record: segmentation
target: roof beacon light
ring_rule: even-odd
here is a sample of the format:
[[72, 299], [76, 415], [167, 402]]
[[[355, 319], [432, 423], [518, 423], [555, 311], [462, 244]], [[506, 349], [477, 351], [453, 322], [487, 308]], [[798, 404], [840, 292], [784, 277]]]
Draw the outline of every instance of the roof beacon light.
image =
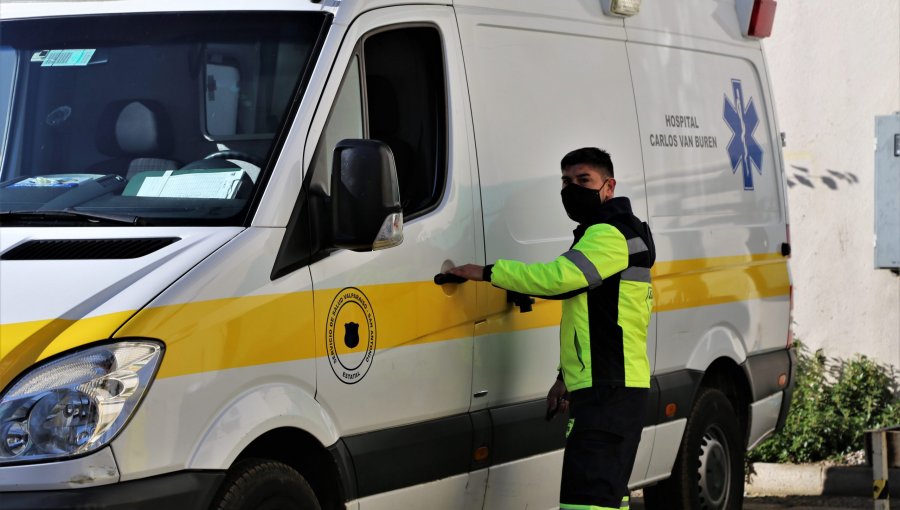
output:
[[745, 37], [761, 38], [770, 37], [774, 21], [774, 17], [777, 4], [776, 0], [737, 0], [736, 5], [738, 17], [742, 32]]
[[622, 17], [630, 17], [639, 13], [641, 2], [641, 0], [600, 0], [605, 14]]

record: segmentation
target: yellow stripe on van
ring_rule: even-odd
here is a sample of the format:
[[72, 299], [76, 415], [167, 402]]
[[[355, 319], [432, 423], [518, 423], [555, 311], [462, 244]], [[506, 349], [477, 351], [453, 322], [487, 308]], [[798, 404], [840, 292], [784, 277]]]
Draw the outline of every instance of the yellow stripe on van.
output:
[[132, 315], [134, 311], [126, 311], [75, 320], [67, 319], [42, 320], [0, 325], [0, 388], [4, 388], [20, 373], [36, 362], [72, 348], [95, 341], [106, 339]]
[[310, 358], [315, 357], [315, 347], [311, 316], [309, 312], [312, 308], [312, 292], [306, 291], [296, 293], [242, 297], [149, 308], [141, 311], [117, 333], [115, 337], [128, 337], [141, 336], [162, 339], [166, 345], [166, 351], [157, 377], [161, 378], [247, 366]]
[[[319, 302], [314, 303], [311, 291], [277, 295], [252, 296], [150, 308], [140, 312], [117, 333], [117, 337], [148, 336], [165, 340], [166, 352], [158, 376], [162, 378], [208, 371], [312, 358], [325, 355], [324, 337], [329, 306], [340, 289], [328, 289], [318, 292]], [[473, 324], [464, 306], [447, 306], [447, 302], [460, 301], [460, 297], [446, 295], [432, 281], [369, 286], [360, 288], [374, 307], [378, 350], [473, 336]], [[474, 292], [474, 288], [460, 285], [459, 296]], [[339, 353], [351, 352], [343, 343], [338, 343]], [[314, 308], [316, 319], [315, 326], [310, 312]]]
[[[5, 387], [14, 377], [37, 361], [78, 346], [109, 337], [124, 323], [115, 337], [146, 337], [162, 339], [167, 345], [159, 378], [324, 356], [328, 315], [339, 289], [325, 289], [314, 298], [312, 291], [284, 294], [238, 297], [149, 308], [136, 312], [128, 311], [80, 320], [52, 320], [0, 325], [0, 387]], [[377, 335], [376, 350], [462, 338], [556, 326], [560, 317], [560, 301], [538, 300], [530, 313], [521, 313], [505, 301], [505, 292], [482, 282], [481, 309], [474, 309], [476, 285], [458, 285], [453, 293], [428, 281], [364, 286], [359, 289], [372, 304]], [[655, 311], [661, 312], [788, 295], [790, 288], [787, 260], [778, 254], [751, 255], [659, 262], [653, 268]], [[339, 355], [352, 351], [341, 342], [335, 343]]]
[[790, 291], [790, 282], [786, 259], [779, 253], [764, 254], [659, 262], [654, 265], [652, 272], [654, 291], [654, 310], [660, 312], [788, 295]]

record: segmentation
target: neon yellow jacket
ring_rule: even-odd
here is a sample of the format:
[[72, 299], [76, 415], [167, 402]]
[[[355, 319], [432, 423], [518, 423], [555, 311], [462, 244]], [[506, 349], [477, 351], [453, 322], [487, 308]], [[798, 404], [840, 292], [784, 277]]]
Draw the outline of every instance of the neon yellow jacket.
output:
[[633, 215], [628, 198], [618, 197], [603, 204], [601, 222], [576, 228], [576, 240], [571, 249], [551, 262], [530, 264], [509, 260], [499, 260], [485, 272], [494, 286], [524, 294], [553, 299], [563, 299], [560, 329], [560, 368], [568, 391], [602, 385], [648, 388], [650, 384], [650, 370], [646, 347], [647, 332], [653, 303], [650, 270], [656, 256], [649, 228]]

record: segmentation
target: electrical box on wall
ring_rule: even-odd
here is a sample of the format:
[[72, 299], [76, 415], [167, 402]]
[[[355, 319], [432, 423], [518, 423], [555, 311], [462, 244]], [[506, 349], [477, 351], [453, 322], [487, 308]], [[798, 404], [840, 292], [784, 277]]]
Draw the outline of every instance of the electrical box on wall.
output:
[[875, 267], [900, 272], [900, 112], [890, 115], [875, 117], [876, 146], [875, 151], [874, 209], [875, 215]]

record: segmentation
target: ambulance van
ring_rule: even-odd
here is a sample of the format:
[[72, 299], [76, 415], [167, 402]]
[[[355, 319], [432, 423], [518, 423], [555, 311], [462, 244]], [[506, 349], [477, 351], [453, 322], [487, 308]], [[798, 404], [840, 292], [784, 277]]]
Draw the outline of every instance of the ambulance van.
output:
[[773, 27], [774, 0], [421, 0], [91, 1], [3, 0], [0, 15], [0, 503], [4, 510], [59, 508], [160, 509], [548, 509], [557, 507], [566, 417], [545, 420], [545, 397], [558, 372], [560, 302], [513, 295], [487, 284], [436, 279], [451, 266], [507, 259], [549, 261], [570, 248], [573, 227], [560, 202], [560, 158], [575, 147], [600, 146], [612, 154], [618, 191], [654, 231], [657, 260], [652, 272], [655, 311], [647, 338], [653, 385], [630, 487], [643, 488], [646, 508], [732, 509], [742, 504], [744, 453], [783, 425], [792, 389], [789, 229], [780, 138], [760, 39]]

